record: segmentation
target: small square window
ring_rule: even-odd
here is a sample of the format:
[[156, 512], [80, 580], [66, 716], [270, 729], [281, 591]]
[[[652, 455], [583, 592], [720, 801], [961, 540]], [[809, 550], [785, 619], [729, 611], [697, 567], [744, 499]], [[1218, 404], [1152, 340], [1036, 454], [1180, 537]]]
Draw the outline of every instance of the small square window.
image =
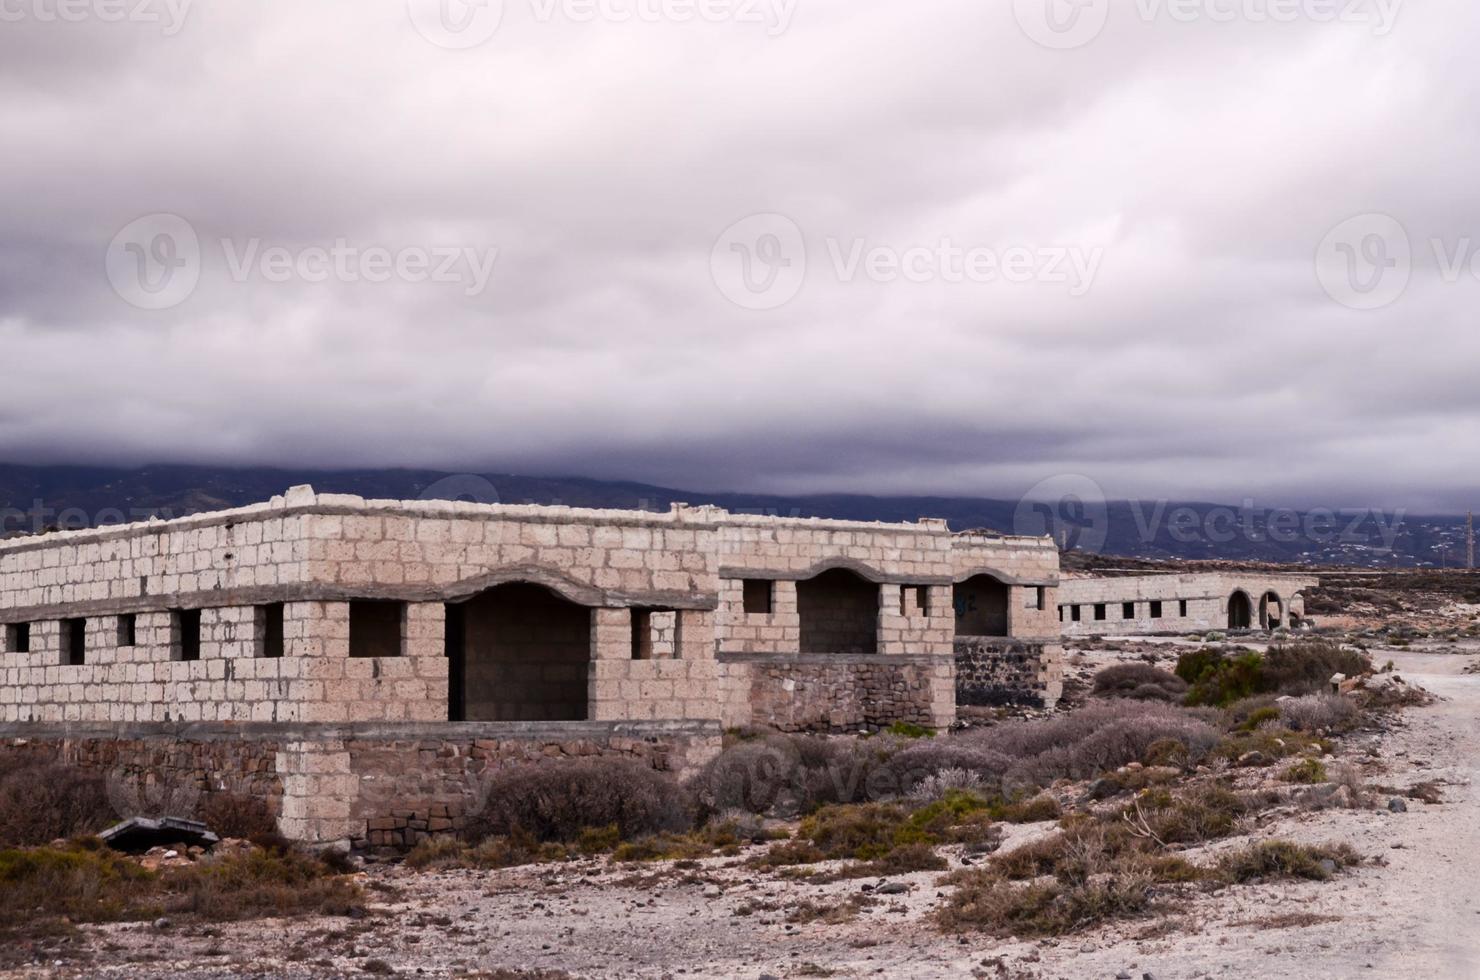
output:
[[1150, 618], [1155, 619], [1160, 619], [1163, 615], [1163, 603], [1160, 601], [1152, 601], [1150, 604]]
[[1082, 622], [1082, 607], [1078, 605], [1071, 606], [1071, 616], [1073, 622]]
[[30, 653], [31, 648], [30, 644], [31, 628], [31, 623], [8, 624], [5, 628], [5, 650], [14, 653]]
[[1126, 602], [1122, 604], [1122, 618], [1125, 620], [1134, 620], [1136, 617], [1136, 604], [1133, 602]]
[[1179, 607], [1178, 614], [1180, 618], [1188, 618], [1188, 600], [1179, 600]]
[[137, 646], [137, 616], [133, 614], [125, 614], [118, 617], [118, 646], [124, 648]]
[[1094, 607], [1094, 619], [1097, 621], [1105, 621], [1107, 618], [1107, 604], [1096, 604]]
[[380, 658], [399, 657], [402, 652], [402, 625], [404, 620], [405, 604], [397, 601], [355, 600], [350, 602], [350, 656], [354, 658]]
[[86, 619], [67, 619], [61, 622], [62, 662], [63, 666], [81, 666], [86, 664]]
[[743, 608], [745, 613], [749, 615], [771, 615], [773, 608], [774, 582], [767, 580], [759, 580], [749, 579], [743, 581]]

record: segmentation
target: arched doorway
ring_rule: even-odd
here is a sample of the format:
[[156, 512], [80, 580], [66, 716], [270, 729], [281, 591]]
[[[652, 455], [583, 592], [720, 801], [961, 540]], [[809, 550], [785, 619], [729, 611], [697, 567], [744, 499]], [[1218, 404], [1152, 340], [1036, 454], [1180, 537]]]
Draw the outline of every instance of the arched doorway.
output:
[[956, 634], [960, 636], [1007, 636], [1009, 632], [1008, 606], [1009, 602], [1009, 587], [991, 575], [983, 573], [956, 584], [954, 590]]
[[1260, 624], [1261, 628], [1273, 631], [1284, 625], [1283, 601], [1279, 595], [1271, 591], [1264, 594], [1260, 602]]
[[463, 603], [447, 607], [447, 649], [449, 660], [449, 717], [454, 720], [483, 721], [536, 721], [585, 720], [588, 716], [588, 680], [591, 640], [591, 611], [543, 587], [523, 582], [496, 586]]
[[797, 582], [797, 603], [800, 622], [800, 653], [853, 653], [872, 654], [877, 652], [879, 586], [846, 569], [839, 568], [826, 571], [811, 579]]
[[1228, 604], [1228, 628], [1232, 630], [1247, 630], [1251, 628], [1253, 612], [1252, 602], [1248, 594], [1242, 591], [1236, 591], [1230, 598]]

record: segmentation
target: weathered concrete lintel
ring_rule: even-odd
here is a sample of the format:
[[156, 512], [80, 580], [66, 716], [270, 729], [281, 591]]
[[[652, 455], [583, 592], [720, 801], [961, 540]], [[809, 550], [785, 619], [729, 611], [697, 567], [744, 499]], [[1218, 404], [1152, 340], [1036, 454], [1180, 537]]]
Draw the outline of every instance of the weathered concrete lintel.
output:
[[168, 609], [194, 609], [260, 605], [284, 602], [345, 602], [353, 600], [383, 600], [413, 603], [465, 601], [496, 585], [527, 581], [547, 587], [582, 606], [612, 608], [642, 607], [707, 611], [717, 609], [718, 598], [697, 593], [677, 592], [627, 592], [599, 589], [573, 584], [556, 588], [547, 572], [536, 580], [529, 569], [511, 568], [478, 579], [441, 586], [294, 584], [201, 591], [163, 596], [143, 596], [12, 608], [0, 615], [0, 622], [12, 623], [164, 611]]
[[954, 655], [825, 653], [818, 654], [726, 652], [722, 651], [716, 656], [719, 661], [725, 663], [744, 663], [762, 665], [844, 665], [849, 666], [948, 665], [954, 662]]
[[421, 722], [313, 723], [139, 723], [49, 722], [0, 724], [0, 740], [107, 739], [168, 739], [186, 741], [255, 740], [550, 740], [602, 739], [616, 736], [640, 739], [685, 736], [717, 736], [722, 733], [718, 721], [634, 721], [610, 722], [572, 721], [564, 722], [470, 722], [426, 723]]
[[719, 570], [720, 579], [737, 580], [749, 579], [779, 581], [805, 581], [831, 570], [842, 569], [851, 571], [868, 581], [878, 584], [951, 585], [953, 580], [947, 576], [907, 576], [883, 572], [863, 562], [849, 559], [832, 559], [817, 563], [803, 570], [772, 568], [756, 568], [740, 566], [722, 566]]
[[1012, 586], [1058, 588], [1061, 581], [1056, 577], [1028, 577], [1011, 575], [989, 566], [976, 566], [964, 572], [957, 573], [949, 584], [960, 584], [980, 575], [987, 575], [1004, 584]]

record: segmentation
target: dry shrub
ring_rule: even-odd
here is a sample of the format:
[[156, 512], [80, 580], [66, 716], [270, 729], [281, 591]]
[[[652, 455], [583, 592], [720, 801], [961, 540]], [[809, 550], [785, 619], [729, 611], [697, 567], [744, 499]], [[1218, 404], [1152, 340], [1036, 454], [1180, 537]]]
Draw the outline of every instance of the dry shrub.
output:
[[737, 809], [757, 814], [775, 812], [793, 815], [809, 812], [823, 805], [862, 802], [905, 792], [885, 763], [905, 745], [929, 746], [934, 742], [906, 740], [886, 735], [865, 739], [773, 734], [732, 744], [707, 764], [690, 785], [703, 816]]
[[1358, 723], [1362, 714], [1352, 699], [1325, 693], [1292, 698], [1280, 704], [1281, 717], [1287, 726], [1296, 731], [1315, 733], [1324, 731], [1341, 732], [1348, 731]]
[[1185, 681], [1170, 672], [1145, 663], [1126, 663], [1111, 666], [1099, 671], [1093, 678], [1092, 694], [1097, 697], [1180, 703], [1186, 696], [1188, 685]]
[[170, 870], [160, 879], [168, 911], [191, 914], [213, 921], [227, 921], [261, 917], [280, 917], [313, 914], [342, 916], [363, 910], [364, 896], [357, 884], [333, 873], [322, 861], [294, 852], [277, 853], [254, 849], [246, 853], [236, 853], [218, 858], [210, 857], [189, 866]]
[[1194, 786], [1178, 794], [1159, 789], [1144, 793], [1122, 812], [1122, 821], [1135, 832], [1145, 833], [1158, 844], [1197, 844], [1226, 837], [1234, 833], [1240, 819], [1258, 812], [1266, 804], [1273, 802], [1272, 796], [1238, 793], [1216, 784]]
[[11, 847], [47, 844], [55, 840], [98, 833], [118, 818], [109, 802], [105, 781], [101, 776], [62, 764], [16, 768], [0, 779], [0, 846]]
[[1186, 747], [1188, 759], [1194, 762], [1204, 757], [1219, 741], [1219, 731], [1187, 710], [1161, 704], [1118, 700], [1088, 706], [1070, 714], [1039, 721], [1013, 722], [961, 737], [963, 741], [974, 741], [1018, 760], [1007, 775], [1007, 786], [1016, 790], [1047, 786], [1060, 779], [1084, 780], [1142, 759], [1156, 743], [1171, 740]]
[[495, 774], [486, 786], [488, 803], [476, 819], [473, 837], [508, 836], [519, 830], [539, 841], [575, 842], [586, 829], [616, 826], [623, 840], [651, 833], [687, 831], [693, 824], [693, 806], [687, 794], [672, 777], [630, 760], [581, 759], [520, 765]]
[[152, 893], [156, 876], [94, 840], [71, 844], [66, 847], [0, 851], [0, 910], [7, 922], [22, 921], [41, 915], [64, 915], [74, 921], [111, 921], [139, 917], [133, 912], [140, 899]]
[[1262, 880], [1295, 878], [1323, 881], [1332, 877], [1337, 870], [1361, 863], [1361, 857], [1348, 845], [1324, 846], [1311, 846], [1282, 841], [1262, 841], [1223, 855], [1218, 862], [1218, 872], [1228, 882], [1239, 883]]
[[1263, 671], [1269, 690], [1288, 695], [1304, 695], [1328, 690], [1331, 677], [1338, 673], [1351, 677], [1357, 677], [1372, 671], [1374, 666], [1366, 654], [1325, 642], [1313, 641], [1273, 647], [1264, 656]]
[[1057, 881], [1016, 884], [987, 872], [973, 872], [958, 881], [959, 886], [938, 912], [938, 923], [948, 931], [981, 931], [993, 936], [1034, 937], [1058, 936], [1109, 921], [1143, 914], [1150, 906], [1153, 880], [1145, 874], [1108, 874], [1078, 883]]
[[259, 839], [268, 840], [277, 836], [277, 824], [266, 801], [259, 798], [227, 792], [218, 792], [207, 795], [197, 809], [197, 818], [222, 838]]

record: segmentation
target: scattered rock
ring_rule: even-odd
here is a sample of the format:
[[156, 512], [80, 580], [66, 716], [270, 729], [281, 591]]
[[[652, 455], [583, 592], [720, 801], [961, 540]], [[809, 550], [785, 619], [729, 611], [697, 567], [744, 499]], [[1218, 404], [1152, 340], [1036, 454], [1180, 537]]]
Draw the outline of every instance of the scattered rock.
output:
[[1392, 798], [1389, 802], [1387, 806], [1388, 811], [1394, 813], [1406, 813], [1408, 809], [1405, 801], [1399, 798]]
[[893, 895], [904, 894], [910, 891], [910, 886], [902, 882], [885, 882], [877, 887], [876, 893], [883, 895]]

